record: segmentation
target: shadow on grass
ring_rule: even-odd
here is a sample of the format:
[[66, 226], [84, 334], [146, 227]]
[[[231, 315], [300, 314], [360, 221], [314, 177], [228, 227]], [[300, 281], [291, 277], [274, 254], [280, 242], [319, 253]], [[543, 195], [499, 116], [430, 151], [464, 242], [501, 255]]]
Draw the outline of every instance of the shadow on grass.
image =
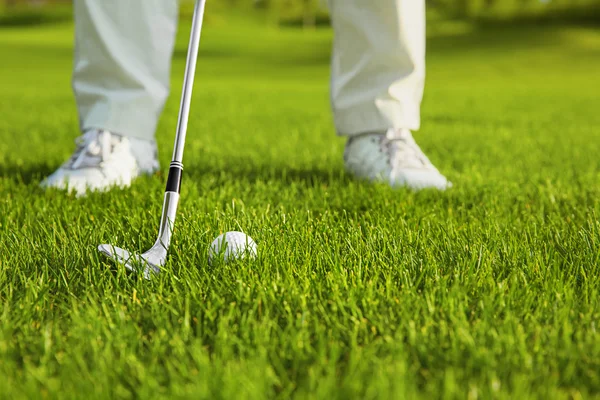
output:
[[[255, 200], [277, 206], [281, 204], [292, 207], [298, 206], [309, 209], [313, 215], [336, 214], [327, 218], [343, 218], [348, 214], [360, 214], [397, 206], [400, 214], [402, 209], [419, 208], [429, 211], [432, 216], [437, 215], [442, 219], [447, 218], [449, 211], [459, 204], [465, 209], [479, 210], [489, 196], [487, 192], [482, 194], [475, 190], [473, 195], [465, 196], [463, 189], [442, 191], [433, 188], [416, 191], [405, 187], [392, 188], [384, 183], [373, 183], [355, 178], [344, 170], [341, 164], [331, 166], [300, 168], [277, 166], [268, 166], [226, 169], [216, 169], [205, 165], [192, 168], [187, 179], [198, 183], [198, 190], [219, 191], [221, 187], [230, 186], [232, 181], [236, 181], [236, 186], [244, 189], [246, 199], [257, 195]], [[257, 185], [256, 191], [247, 191], [247, 188]], [[271, 188], [263, 191], [264, 186]]]
[[71, 21], [73, 17], [71, 9], [60, 7], [60, 8], [52, 10], [26, 8], [9, 11], [4, 13], [0, 13], [0, 28], [23, 27], [32, 27], [42, 25], [47, 25], [61, 23]]
[[532, 49], [549, 46], [569, 48], [572, 43], [565, 43], [563, 32], [570, 26], [564, 23], [556, 24], [549, 22], [539, 24], [531, 23], [520, 25], [515, 23], [482, 22], [472, 26], [472, 30], [459, 34], [440, 35], [429, 38], [427, 42], [428, 56], [446, 55], [452, 53], [457, 54], [474, 52], [502, 54], [522, 50]]
[[[250, 61], [254, 64], [268, 66], [293, 66], [297, 67], [306, 66], [310, 66], [327, 65], [331, 58], [331, 46], [330, 41], [308, 42], [299, 37], [297, 41], [292, 40], [274, 43], [265, 43], [265, 47], [260, 47], [252, 49], [244, 49], [243, 47], [226, 49], [213, 43], [209, 43], [200, 49], [199, 59], [207, 58], [218, 59], [232, 59], [232, 62]], [[174, 52], [174, 59], [186, 60], [187, 55], [187, 48], [177, 48]], [[289, 51], [290, 46], [294, 47], [294, 51]], [[240, 37], [241, 41], [246, 40]]]
[[21, 165], [8, 163], [10, 164], [0, 165], [0, 178], [8, 180], [15, 184], [29, 184], [33, 182], [38, 182], [40, 181], [53, 172], [56, 167], [53, 167], [48, 164], [44, 164], [40, 163], [36, 164]]
[[[563, 31], [571, 26], [588, 27], [595, 24], [596, 19], [591, 17], [585, 23], [579, 20], [575, 22], [571, 20], [531, 19], [520, 21], [479, 20], [475, 22], [455, 21], [441, 21], [442, 26], [435, 26], [431, 22], [430, 33], [427, 40], [428, 56], [477, 52], [510, 53], [517, 50], [525, 50], [547, 46], [566, 47]], [[266, 40], [259, 45], [249, 48], [242, 46], [230, 46], [232, 38], [228, 38], [227, 46], [221, 46], [218, 39], [207, 39], [200, 51], [200, 57], [220, 59], [239, 59], [235, 62], [251, 62], [256, 65], [273, 66], [306, 66], [329, 65], [331, 57], [331, 38], [324, 36], [317, 38], [299, 34], [295, 37], [287, 36], [280, 40]], [[174, 55], [176, 59], [185, 60], [187, 53], [187, 48], [177, 48]], [[460, 25], [461, 29], [445, 29], [443, 24], [453, 24]], [[239, 39], [241, 43], [248, 38], [240, 35]]]
[[261, 182], [266, 183], [275, 181], [286, 185], [297, 184], [307, 189], [322, 186], [326, 187], [332, 185], [347, 185], [355, 180], [341, 168], [337, 168], [334, 166], [327, 168], [312, 167], [302, 168], [283, 166], [276, 164], [270, 165], [252, 166], [250, 160], [247, 162], [240, 160], [236, 160], [236, 164], [248, 166], [246, 167], [231, 167], [219, 169], [209, 165], [197, 165], [186, 169], [186, 174], [190, 177], [188, 179], [200, 182], [209, 175], [213, 181], [214, 187], [219, 187], [232, 181], [240, 182], [251, 185]]
[[478, 25], [511, 27], [533, 25], [557, 26], [564, 25], [593, 26], [600, 26], [600, 4], [586, 5], [569, 5], [568, 7], [558, 8], [539, 14], [528, 14], [506, 18], [500, 18], [491, 16], [485, 17], [481, 17], [475, 20]]

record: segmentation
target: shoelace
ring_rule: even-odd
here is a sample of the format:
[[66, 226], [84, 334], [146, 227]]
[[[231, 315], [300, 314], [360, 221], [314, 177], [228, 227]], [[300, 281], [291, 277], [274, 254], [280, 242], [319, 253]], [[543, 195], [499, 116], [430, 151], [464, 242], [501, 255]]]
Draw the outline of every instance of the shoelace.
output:
[[108, 131], [93, 130], [86, 133], [82, 136], [76, 139], [77, 148], [73, 156], [69, 161], [68, 168], [75, 169], [90, 167], [98, 167], [110, 156], [115, 140]]
[[380, 151], [390, 155], [390, 162], [400, 167], [411, 168], [433, 168], [433, 165], [413, 139], [409, 132], [403, 131], [398, 132], [394, 132], [391, 138], [386, 135], [382, 136], [380, 140]]

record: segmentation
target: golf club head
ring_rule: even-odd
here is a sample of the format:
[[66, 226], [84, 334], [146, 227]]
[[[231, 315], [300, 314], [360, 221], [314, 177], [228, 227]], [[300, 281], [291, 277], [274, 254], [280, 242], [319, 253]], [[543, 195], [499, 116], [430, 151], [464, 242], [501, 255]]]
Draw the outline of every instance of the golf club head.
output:
[[98, 246], [98, 251], [114, 261], [125, 266], [128, 270], [139, 273], [143, 273], [144, 279], [150, 279], [151, 275], [159, 273], [161, 268], [165, 265], [167, 254], [171, 239], [177, 208], [179, 197], [179, 193], [167, 191], [165, 194], [163, 204], [163, 210], [161, 218], [158, 237], [153, 246], [147, 251], [139, 255], [109, 244], [102, 244]]
[[101, 253], [110, 258], [117, 263], [125, 266], [130, 271], [143, 274], [144, 279], [149, 280], [153, 274], [158, 274], [161, 268], [165, 263], [167, 255], [167, 250], [161, 243], [157, 242], [152, 248], [140, 255], [139, 255], [109, 244], [102, 244], [98, 246], [98, 249]]

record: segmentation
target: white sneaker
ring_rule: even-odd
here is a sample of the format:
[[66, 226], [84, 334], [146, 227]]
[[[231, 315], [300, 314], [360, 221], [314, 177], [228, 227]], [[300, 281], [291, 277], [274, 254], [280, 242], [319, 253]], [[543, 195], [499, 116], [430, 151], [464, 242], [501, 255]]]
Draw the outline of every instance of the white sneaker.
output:
[[443, 190], [453, 185], [437, 170], [415, 142], [409, 130], [405, 129], [397, 130], [391, 129], [384, 133], [366, 134], [349, 138], [345, 148], [344, 159], [347, 170], [359, 178], [366, 179], [372, 181], [385, 182], [394, 187], [407, 187], [417, 190], [427, 188], [434, 188]]
[[91, 130], [76, 139], [77, 147], [70, 159], [41, 183], [42, 187], [52, 187], [74, 191], [80, 196], [85, 194], [88, 189], [94, 191], [102, 191], [114, 186], [125, 187], [130, 185], [133, 179], [143, 173], [152, 173], [159, 167], [155, 142], [141, 139], [124, 137], [102, 130]]

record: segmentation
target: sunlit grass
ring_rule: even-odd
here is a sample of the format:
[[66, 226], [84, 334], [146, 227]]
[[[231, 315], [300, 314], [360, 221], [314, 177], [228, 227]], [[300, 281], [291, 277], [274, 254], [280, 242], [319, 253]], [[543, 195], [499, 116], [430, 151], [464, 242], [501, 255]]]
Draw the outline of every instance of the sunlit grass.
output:
[[[599, 277], [600, 212], [598, 83], [600, 79], [600, 34], [592, 29], [563, 27], [494, 29], [475, 33], [435, 31], [429, 43], [428, 77], [421, 132], [415, 136], [432, 160], [455, 184], [449, 192], [413, 192], [356, 182], [342, 171], [343, 139], [334, 135], [327, 91], [330, 30], [282, 30], [223, 24], [216, 17], [204, 33], [186, 152], [182, 199], [168, 265], [159, 277], [149, 283], [116, 268], [98, 255], [96, 244], [107, 242], [132, 250], [146, 250], [155, 240], [168, 160], [171, 154], [189, 25], [180, 29], [173, 70], [173, 92], [157, 132], [163, 173], [136, 181], [132, 188], [78, 198], [57, 191], [43, 192], [37, 184], [73, 151], [77, 119], [70, 88], [72, 26], [70, 24], [0, 30], [0, 398], [140, 398], [163, 397], [220, 398], [574, 398], [600, 395]], [[212, 238], [228, 230], [243, 230], [258, 242], [258, 260], [209, 267], [206, 254]]]

